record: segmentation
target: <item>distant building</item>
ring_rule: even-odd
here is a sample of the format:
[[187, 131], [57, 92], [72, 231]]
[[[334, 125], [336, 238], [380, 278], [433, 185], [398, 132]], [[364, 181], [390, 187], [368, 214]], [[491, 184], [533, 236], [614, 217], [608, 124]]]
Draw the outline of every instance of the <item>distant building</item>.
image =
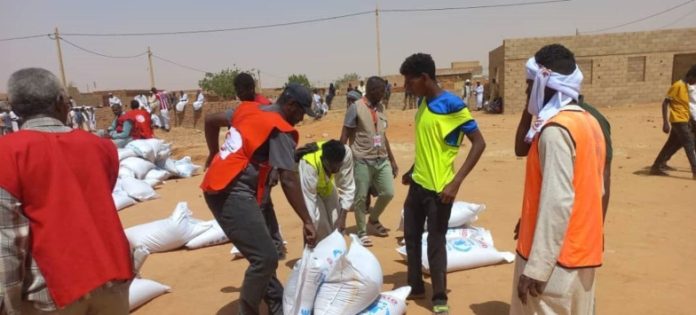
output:
[[678, 29], [642, 32], [554, 37], [511, 39], [504, 40], [503, 44], [489, 53], [489, 78], [497, 80], [499, 93], [503, 98], [507, 112], [518, 112], [525, 107], [525, 62], [541, 47], [548, 44], [559, 43], [571, 49], [575, 54], [576, 60], [585, 77], [582, 92], [587, 102], [597, 106], [610, 106], [653, 102], [660, 103], [671, 83], [683, 77], [690, 66], [696, 63], [696, 28]]

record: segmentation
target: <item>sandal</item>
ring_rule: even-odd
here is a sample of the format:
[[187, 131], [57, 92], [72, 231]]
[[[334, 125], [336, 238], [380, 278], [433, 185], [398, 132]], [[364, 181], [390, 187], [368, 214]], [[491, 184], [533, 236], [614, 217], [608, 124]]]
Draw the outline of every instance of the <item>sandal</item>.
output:
[[378, 221], [374, 222], [369, 222], [369, 227], [373, 230], [373, 234], [376, 236], [381, 237], [385, 237], [389, 236], [389, 232], [390, 230], [385, 227]]
[[449, 306], [447, 305], [435, 305], [433, 308], [433, 315], [449, 315]]
[[370, 238], [366, 235], [361, 235], [363, 236], [359, 236], [359, 240], [362, 246], [367, 247], [372, 247], [373, 245], [373, 244]]

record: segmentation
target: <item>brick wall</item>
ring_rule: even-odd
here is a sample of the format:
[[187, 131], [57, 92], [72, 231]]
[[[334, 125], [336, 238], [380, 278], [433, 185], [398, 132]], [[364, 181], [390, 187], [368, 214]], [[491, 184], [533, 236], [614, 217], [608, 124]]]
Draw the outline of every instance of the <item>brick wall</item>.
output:
[[[525, 76], [524, 63], [542, 46], [554, 43], [562, 44], [574, 52], [579, 65], [586, 78], [582, 89], [587, 101], [598, 106], [609, 106], [651, 102], [660, 103], [672, 81], [673, 72], [683, 72], [683, 66], [688, 65], [689, 57], [679, 64], [679, 68], [674, 68], [676, 54], [696, 54], [696, 28], [645, 32], [606, 34], [598, 35], [517, 39], [505, 40], [503, 45], [490, 53], [490, 57], [498, 57], [501, 47], [504, 52], [504, 63], [501, 82], [506, 109], [518, 113], [525, 105]], [[500, 63], [499, 59], [493, 58], [489, 68]]]

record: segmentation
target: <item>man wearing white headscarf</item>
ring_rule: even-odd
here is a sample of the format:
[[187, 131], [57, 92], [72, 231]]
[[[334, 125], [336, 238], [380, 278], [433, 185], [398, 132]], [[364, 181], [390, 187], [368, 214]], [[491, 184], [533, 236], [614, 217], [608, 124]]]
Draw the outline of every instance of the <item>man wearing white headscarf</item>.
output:
[[523, 116], [517, 131], [516, 148], [517, 155], [528, 155], [524, 197], [520, 221], [516, 229], [517, 253], [510, 314], [594, 314], [595, 269], [602, 264], [603, 246], [603, 213], [604, 175], [606, 152], [605, 137], [597, 119], [578, 105], [583, 74], [576, 65], [573, 53], [561, 45], [555, 44], [543, 47], [527, 63], [528, 91], [529, 101], [527, 111]]

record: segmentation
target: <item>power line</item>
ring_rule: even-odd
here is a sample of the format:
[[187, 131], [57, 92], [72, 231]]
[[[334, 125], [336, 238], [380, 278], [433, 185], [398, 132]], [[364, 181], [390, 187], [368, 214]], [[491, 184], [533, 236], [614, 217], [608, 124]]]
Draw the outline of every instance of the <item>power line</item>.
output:
[[[144, 52], [136, 55], [124, 56], [117, 56], [109, 55], [97, 52], [80, 46], [66, 39], [62, 36], [60, 36], [60, 40], [73, 47], [88, 53], [96, 55], [103, 57], [115, 59], [131, 59], [143, 56], [147, 54], [147, 52]], [[49, 35], [49, 38], [54, 39], [55, 39], [55, 36]]]
[[75, 36], [104, 37], [144, 36], [174, 35], [209, 33], [248, 30], [272, 28], [295, 25], [313, 23], [334, 20], [363, 15], [371, 14], [375, 11], [362, 11], [358, 12], [335, 16], [320, 18], [297, 21], [264, 25], [248, 26], [232, 28], [216, 29], [179, 31], [171, 32], [158, 32], [136, 33], [64, 33], [64, 35]]
[[46, 36], [50, 36], [52, 34], [35, 34], [37, 35], [32, 35], [16, 37], [0, 39], [0, 42], [10, 41], [19, 40], [29, 39], [42, 37]]
[[649, 19], [669, 12], [693, 2], [696, 0], [689, 0], [679, 4], [662, 11], [643, 17], [635, 20], [624, 23], [618, 25], [600, 29], [586, 32], [583, 33], [595, 33], [602, 32], [615, 29], [629, 25], [644, 21]]
[[207, 71], [203, 70], [193, 67], [181, 64], [168, 59], [166, 59], [157, 55], [153, 53], [152, 56], [153, 57], [164, 62], [166, 62], [183, 68], [194, 71], [204, 73], [210, 73], [210, 71]]
[[679, 22], [685, 18], [695, 13], [696, 12], [696, 8], [695, 8], [688, 12], [684, 15], [659, 28], [660, 29], [664, 29], [670, 27]]
[[[248, 30], [265, 29], [313, 23], [336, 20], [359, 16], [376, 14], [374, 10], [368, 10], [327, 17], [272, 24], [215, 29], [195, 30], [190, 30], [166, 32], [150, 32], [128, 33], [63, 33], [63, 35], [69, 36], [92, 37], [120, 37], [143, 36], [157, 36], [180, 35], [209, 33], [226, 32]], [[512, 7], [536, 5], [563, 2], [568, 2], [573, 0], [546, 0], [544, 1], [538, 1], [484, 5], [436, 8], [410, 9], [387, 9], [379, 10], [380, 12], [393, 13], [421, 12], [438, 11], [447, 11], [460, 10], [489, 8]]]
[[473, 9], [493, 8], [510, 7], [528, 6], [561, 2], [568, 2], [573, 0], [548, 0], [546, 1], [537, 1], [517, 3], [494, 4], [488, 5], [482, 5], [466, 6], [454, 7], [432, 8], [410, 9], [385, 9], [379, 10], [380, 12], [393, 13], [400, 13], [421, 12], [444, 11], [466, 10]]

